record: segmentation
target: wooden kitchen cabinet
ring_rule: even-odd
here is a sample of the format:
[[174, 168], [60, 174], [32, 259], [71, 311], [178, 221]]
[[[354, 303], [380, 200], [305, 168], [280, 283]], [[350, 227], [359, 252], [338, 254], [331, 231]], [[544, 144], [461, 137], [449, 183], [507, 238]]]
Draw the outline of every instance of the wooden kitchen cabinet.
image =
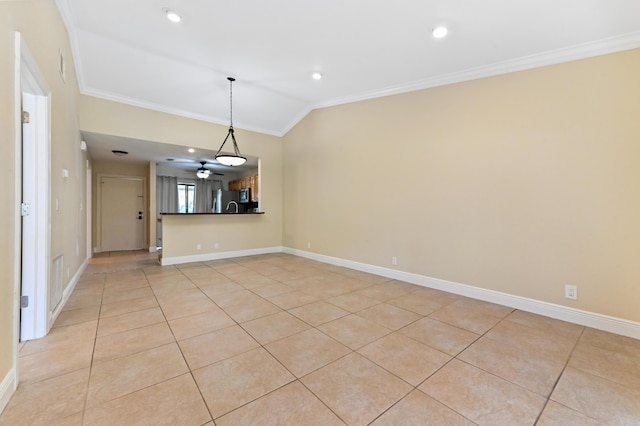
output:
[[258, 202], [259, 200], [259, 176], [255, 175], [250, 177], [251, 183], [251, 194], [250, 192], [252, 202]]
[[255, 176], [251, 176], [238, 179], [229, 182], [229, 191], [236, 191], [245, 188], [251, 188], [251, 201], [255, 202], [259, 201], [259, 193], [260, 195], [259, 186], [259, 179], [258, 175], [253, 175]]

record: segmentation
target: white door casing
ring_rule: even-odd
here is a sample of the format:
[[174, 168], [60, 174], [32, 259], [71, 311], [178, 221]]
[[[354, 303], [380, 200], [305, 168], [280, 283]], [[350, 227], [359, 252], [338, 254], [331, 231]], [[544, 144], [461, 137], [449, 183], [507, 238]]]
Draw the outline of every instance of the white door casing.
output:
[[[50, 222], [50, 92], [33, 58], [19, 33], [16, 33], [15, 45], [16, 55], [16, 201], [17, 208], [16, 233], [16, 272], [16, 294], [28, 297], [28, 306], [20, 309], [20, 316], [16, 318], [16, 324], [20, 324], [20, 340], [29, 340], [46, 335], [50, 327], [49, 296]], [[21, 124], [22, 109], [29, 112], [29, 123]], [[22, 202], [27, 206], [28, 214], [22, 215]]]

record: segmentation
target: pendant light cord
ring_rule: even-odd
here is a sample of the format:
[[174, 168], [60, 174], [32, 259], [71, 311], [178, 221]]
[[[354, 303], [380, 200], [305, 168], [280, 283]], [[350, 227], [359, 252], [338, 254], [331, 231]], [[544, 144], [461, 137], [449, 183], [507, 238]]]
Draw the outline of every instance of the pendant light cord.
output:
[[235, 78], [229, 77], [228, 78], [228, 79], [230, 83], [230, 127], [233, 128], [233, 111], [232, 90], [232, 85], [234, 80], [235, 82]]
[[[229, 130], [222, 144], [215, 155], [216, 160], [227, 166], [238, 166], [244, 164], [247, 159], [241, 155], [235, 138], [233, 126], [233, 107], [232, 86], [235, 78], [231, 77], [227, 77], [230, 83], [230, 94], [229, 98], [230, 102], [230, 125]], [[222, 149], [230, 136], [233, 143], [234, 155], [221, 155]]]

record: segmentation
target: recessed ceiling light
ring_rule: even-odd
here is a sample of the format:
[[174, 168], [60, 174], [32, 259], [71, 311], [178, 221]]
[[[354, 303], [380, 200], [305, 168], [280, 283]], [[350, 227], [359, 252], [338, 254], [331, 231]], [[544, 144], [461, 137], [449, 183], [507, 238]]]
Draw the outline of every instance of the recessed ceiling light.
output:
[[163, 11], [166, 15], [169, 20], [177, 23], [181, 21], [182, 19], [180, 15], [174, 11], [167, 8], [163, 8]]
[[190, 153], [194, 153], [195, 151], [195, 149], [191, 148], [189, 148], [188, 151]]
[[312, 75], [312, 78], [315, 80], [319, 80], [323, 78], [322, 74], [318, 72], [314, 72]]
[[447, 27], [443, 26], [438, 26], [434, 28], [433, 27], [432, 33], [434, 38], [440, 39], [445, 37], [448, 33], [448, 31]]

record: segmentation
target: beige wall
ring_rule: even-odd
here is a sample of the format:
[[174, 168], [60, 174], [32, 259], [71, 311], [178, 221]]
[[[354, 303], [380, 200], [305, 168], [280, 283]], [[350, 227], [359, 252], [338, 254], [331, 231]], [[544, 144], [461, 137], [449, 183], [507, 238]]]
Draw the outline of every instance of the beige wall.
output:
[[[13, 304], [17, 302], [17, 295], [13, 292], [17, 273], [14, 269], [15, 251], [13, 242], [17, 220], [14, 189], [18, 178], [15, 163], [15, 123], [17, 119], [14, 112], [14, 31], [20, 32], [33, 55], [51, 93], [51, 198], [53, 206], [58, 199], [60, 207], [59, 211], [51, 210], [51, 256], [63, 253], [66, 267], [64, 277], [67, 286], [86, 258], [86, 206], [84, 198], [86, 191], [86, 158], [79, 148], [80, 139], [77, 122], [77, 104], [79, 92], [67, 33], [53, 0], [0, 1], [0, 110], [0, 179], [3, 183], [3, 189], [0, 193], [0, 381], [10, 371], [13, 361], [13, 343], [18, 337], [14, 335]], [[57, 70], [59, 50], [63, 53], [66, 63], [66, 84], [61, 78]], [[63, 180], [62, 169], [69, 169], [69, 179]], [[76, 254], [76, 241], [79, 247], [79, 255]]]
[[[195, 256], [251, 249], [262, 249], [282, 246], [280, 240], [281, 236], [274, 233], [265, 232], [269, 219], [269, 213], [262, 214], [234, 215], [162, 215], [162, 257], [166, 259], [187, 256]], [[196, 249], [199, 243], [201, 250]], [[219, 248], [215, 249], [216, 242]]]
[[[640, 272], [638, 258], [640, 246], [640, 50], [636, 50], [527, 71], [313, 111], [284, 137], [284, 246], [305, 250], [309, 241], [314, 252], [389, 268], [394, 255], [401, 270], [640, 322]], [[564, 284], [578, 285], [580, 301], [572, 302], [564, 298]]]
[[[220, 250], [213, 250], [213, 241], [207, 237], [210, 244], [195, 240], [202, 239], [202, 235], [185, 233], [175, 241], [174, 248], [181, 248], [176, 256], [186, 256], [205, 253], [282, 246], [282, 138], [236, 129], [235, 133], [241, 153], [261, 158], [260, 174], [261, 178], [261, 208], [266, 214], [260, 215], [259, 219], [242, 217], [237, 220], [246, 219], [237, 226], [230, 225], [233, 221], [226, 219], [231, 233], [224, 241], [220, 241]], [[86, 131], [212, 150], [217, 150], [226, 135], [228, 128], [223, 126], [85, 96], [81, 96], [80, 123], [81, 130]], [[227, 233], [218, 228], [219, 222], [205, 222], [213, 227], [203, 233]], [[197, 252], [196, 247], [198, 242], [202, 243], [203, 249]], [[192, 216], [187, 219], [197, 222]]]

